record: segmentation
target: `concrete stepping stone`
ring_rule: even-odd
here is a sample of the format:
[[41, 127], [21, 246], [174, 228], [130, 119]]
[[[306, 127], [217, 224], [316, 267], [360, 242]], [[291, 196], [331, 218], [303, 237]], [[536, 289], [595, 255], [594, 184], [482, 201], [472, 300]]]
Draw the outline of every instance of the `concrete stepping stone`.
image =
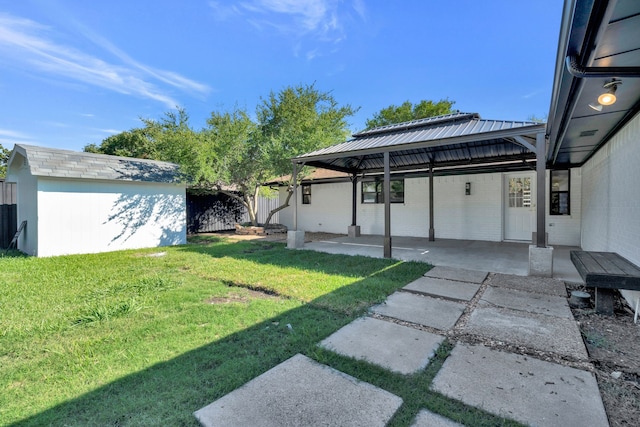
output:
[[493, 305], [511, 309], [565, 318], [574, 319], [568, 304], [567, 298], [556, 296], [515, 290], [490, 286], [485, 290], [479, 303], [481, 305]]
[[586, 349], [575, 321], [570, 319], [512, 310], [498, 307], [477, 307], [471, 314], [468, 322], [464, 329], [465, 333], [476, 334], [499, 341], [543, 351], [547, 351], [581, 360], [588, 360]]
[[430, 277], [421, 277], [405, 286], [403, 289], [408, 291], [460, 301], [470, 301], [477, 292], [480, 286], [479, 284], [456, 281]]
[[422, 409], [418, 414], [411, 427], [464, 427], [463, 425], [453, 421], [440, 415], [436, 414], [425, 409]]
[[298, 354], [194, 413], [199, 422], [205, 427], [236, 426], [260, 426], [265, 427], [288, 426], [334, 425], [347, 426], [385, 426], [401, 405], [403, 399], [386, 391], [352, 377]]
[[334, 333], [319, 344], [323, 348], [345, 356], [365, 361], [402, 374], [412, 374], [426, 367], [445, 337], [438, 335], [374, 318], [365, 317], [357, 319]]
[[433, 381], [431, 388], [444, 395], [482, 409], [501, 417], [513, 419], [527, 425], [544, 427], [575, 426], [605, 427], [609, 425], [596, 380], [591, 373], [577, 369], [543, 361], [527, 356], [492, 350], [482, 346], [469, 346], [458, 343]]
[[369, 311], [382, 315], [409, 322], [442, 330], [447, 330], [453, 327], [463, 312], [466, 306], [460, 303], [418, 295], [406, 292], [396, 292], [390, 295], [384, 303], [371, 307]]
[[452, 267], [442, 266], [436, 266], [423, 275], [426, 277], [431, 277], [464, 282], [480, 284], [485, 280], [488, 274], [488, 271], [484, 271], [470, 270]]
[[490, 285], [493, 286], [507, 288], [524, 291], [553, 295], [567, 298], [567, 292], [564, 282], [555, 279], [530, 276], [523, 276], [504, 274], [496, 274], [491, 277]]

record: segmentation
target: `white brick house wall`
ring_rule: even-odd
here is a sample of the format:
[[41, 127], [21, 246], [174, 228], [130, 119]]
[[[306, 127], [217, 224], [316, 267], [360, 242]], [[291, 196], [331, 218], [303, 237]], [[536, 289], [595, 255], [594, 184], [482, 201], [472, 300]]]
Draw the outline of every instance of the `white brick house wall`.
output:
[[[494, 173], [457, 176], [436, 177], [434, 181], [434, 217], [436, 238], [468, 240], [503, 241], [504, 197], [504, 174]], [[311, 184], [311, 205], [302, 205], [300, 189], [298, 195], [298, 229], [315, 232], [319, 231], [345, 234], [351, 222], [351, 205], [352, 183]], [[397, 236], [429, 237], [429, 179], [425, 178], [405, 178], [405, 202], [391, 205], [391, 234]], [[549, 243], [559, 245], [580, 245], [580, 194], [581, 182], [578, 170], [573, 170], [571, 178], [571, 216], [547, 216], [549, 238]], [[357, 223], [361, 228], [362, 234], [384, 234], [384, 204], [361, 204], [361, 183], [357, 187]], [[289, 227], [293, 227], [293, 207], [281, 211], [280, 222]], [[465, 182], [471, 182], [471, 195], [465, 195]], [[282, 201], [287, 194], [282, 188], [280, 195]]]
[[[582, 206], [583, 216], [581, 240], [583, 250], [616, 252], [637, 265], [640, 265], [640, 116], [636, 116], [582, 167]], [[623, 291], [630, 303], [634, 304], [640, 293]]]

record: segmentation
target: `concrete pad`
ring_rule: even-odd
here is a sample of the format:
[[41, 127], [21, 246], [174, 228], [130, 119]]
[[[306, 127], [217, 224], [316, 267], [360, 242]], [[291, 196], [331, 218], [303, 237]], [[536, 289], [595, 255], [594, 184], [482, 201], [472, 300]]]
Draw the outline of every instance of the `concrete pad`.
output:
[[402, 403], [402, 399], [388, 392], [316, 362], [302, 355], [298, 354], [254, 379], [232, 392], [195, 412], [194, 415], [203, 426], [261, 426], [265, 427], [288, 426], [293, 427], [311, 425], [325, 426], [332, 425], [357, 426], [385, 426]]
[[411, 374], [425, 368], [441, 343], [444, 337], [382, 320], [367, 317], [358, 319], [342, 328], [321, 342], [320, 346], [326, 349], [348, 357], [366, 361], [392, 371], [404, 374]]
[[573, 319], [561, 318], [494, 307], [477, 307], [471, 314], [463, 332], [475, 334], [512, 344], [572, 357], [581, 360], [588, 360], [587, 352], [576, 323]]
[[448, 280], [430, 277], [421, 277], [402, 288], [409, 291], [461, 301], [467, 301], [471, 300], [478, 290], [480, 286], [479, 284], [467, 283], [458, 281]]
[[431, 277], [457, 281], [481, 284], [488, 275], [488, 271], [484, 271], [470, 270], [452, 267], [440, 266], [436, 266], [429, 271], [423, 276], [427, 277]]
[[412, 294], [407, 292], [396, 292], [390, 295], [384, 303], [372, 307], [370, 311], [379, 314], [401, 320], [435, 328], [442, 330], [447, 330], [453, 327], [465, 308], [464, 304]]
[[425, 409], [424, 409], [419, 412], [414, 421], [411, 427], [464, 427], [464, 426], [440, 415], [431, 412]]
[[506, 288], [501, 288], [488, 286], [479, 302], [480, 306], [492, 305], [517, 310], [559, 317], [572, 319], [573, 317], [566, 298], [562, 297], [515, 290]]
[[566, 288], [564, 282], [556, 279], [537, 277], [502, 274], [496, 274], [491, 278], [490, 285], [493, 286], [502, 287], [519, 290], [558, 296], [567, 297]]
[[604, 427], [609, 425], [596, 380], [591, 373], [573, 368], [539, 360], [531, 357], [492, 350], [482, 346], [470, 346], [457, 344], [432, 383], [432, 389], [445, 395], [502, 417], [514, 419], [524, 424], [543, 427], [568, 426], [577, 426]]

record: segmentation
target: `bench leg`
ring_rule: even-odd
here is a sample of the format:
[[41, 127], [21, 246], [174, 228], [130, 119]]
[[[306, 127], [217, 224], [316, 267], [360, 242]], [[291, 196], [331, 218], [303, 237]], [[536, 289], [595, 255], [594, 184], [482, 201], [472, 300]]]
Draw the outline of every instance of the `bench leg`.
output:
[[595, 308], [597, 314], [608, 315], [613, 315], [614, 311], [614, 290], [605, 288], [595, 288]]

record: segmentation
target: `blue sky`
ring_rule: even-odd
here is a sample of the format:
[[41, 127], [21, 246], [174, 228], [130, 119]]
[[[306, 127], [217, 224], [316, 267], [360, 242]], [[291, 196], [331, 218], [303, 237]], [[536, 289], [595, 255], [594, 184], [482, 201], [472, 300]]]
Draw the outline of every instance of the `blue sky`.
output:
[[140, 117], [157, 119], [178, 105], [188, 110], [193, 128], [202, 128], [211, 112], [243, 107], [253, 113], [261, 97], [290, 85], [314, 83], [320, 91], [330, 91], [339, 103], [361, 108], [350, 120], [351, 131], [362, 130], [367, 119], [384, 107], [408, 101], [451, 99], [455, 102], [454, 108], [490, 119], [525, 120], [532, 115], [543, 117], [548, 113], [563, 0], [252, 0], [234, 1], [212, 0], [0, 0], [0, 144], [9, 149], [17, 142], [79, 151], [88, 143], [98, 144], [109, 135], [140, 126]]

